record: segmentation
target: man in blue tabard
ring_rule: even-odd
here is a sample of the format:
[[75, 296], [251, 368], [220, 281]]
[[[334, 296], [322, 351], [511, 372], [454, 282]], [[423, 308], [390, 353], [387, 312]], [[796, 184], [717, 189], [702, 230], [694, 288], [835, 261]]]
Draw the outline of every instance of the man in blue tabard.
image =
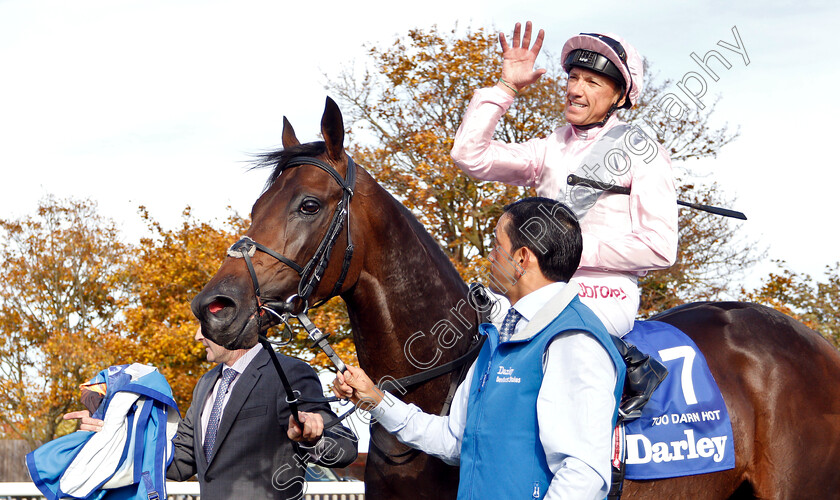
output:
[[489, 257], [492, 264], [491, 289], [504, 295], [512, 304], [500, 329], [485, 323], [479, 329], [488, 339], [457, 392], [448, 416], [430, 415], [379, 390], [361, 368], [351, 367], [335, 379], [334, 392], [371, 411], [371, 416], [403, 442], [460, 467], [459, 499], [563, 498], [600, 499], [606, 496], [610, 486], [612, 439], [625, 373], [624, 364], [601, 321], [578, 298], [578, 286], [571, 278], [579, 265], [582, 243], [580, 228], [574, 215], [563, 205], [548, 198], [527, 198], [507, 206], [495, 229], [495, 246]]

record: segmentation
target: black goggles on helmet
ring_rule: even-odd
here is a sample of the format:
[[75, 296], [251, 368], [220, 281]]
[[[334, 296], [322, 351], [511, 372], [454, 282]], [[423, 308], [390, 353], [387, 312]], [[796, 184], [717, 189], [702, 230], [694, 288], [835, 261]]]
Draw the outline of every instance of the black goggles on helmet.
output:
[[589, 36], [597, 38], [606, 44], [612, 49], [622, 62], [626, 65], [627, 63], [626, 52], [622, 45], [616, 40], [606, 36], [598, 34], [588, 33], [581, 33], [581, 35]]
[[584, 68], [604, 75], [610, 78], [622, 86], [626, 86], [624, 78], [618, 68], [606, 57], [593, 51], [582, 49], [577, 49], [570, 52], [564, 64], [564, 68], [568, 71], [573, 66]]

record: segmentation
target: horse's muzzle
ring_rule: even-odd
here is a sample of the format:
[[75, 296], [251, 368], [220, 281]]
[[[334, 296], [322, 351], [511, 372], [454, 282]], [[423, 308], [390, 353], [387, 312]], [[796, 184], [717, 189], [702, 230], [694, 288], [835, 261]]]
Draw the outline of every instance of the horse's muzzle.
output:
[[247, 303], [225, 294], [209, 293], [202, 291], [192, 300], [191, 305], [192, 312], [201, 323], [202, 333], [206, 338], [229, 349], [236, 349], [255, 345], [258, 327], [256, 322], [250, 320], [256, 312], [253, 310], [248, 311]]

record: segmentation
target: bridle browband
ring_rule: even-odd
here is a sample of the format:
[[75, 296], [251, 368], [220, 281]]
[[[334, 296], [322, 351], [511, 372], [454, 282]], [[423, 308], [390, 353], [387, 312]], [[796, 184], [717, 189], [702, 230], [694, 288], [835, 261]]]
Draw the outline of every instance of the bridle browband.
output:
[[[269, 353], [276, 370], [281, 379], [287, 396], [286, 400], [296, 421], [300, 423], [297, 403], [327, 403], [339, 400], [335, 398], [303, 398], [298, 391], [292, 389], [271, 343], [263, 333], [276, 323], [286, 323], [289, 314], [294, 314], [307, 331], [315, 346], [320, 347], [335, 364], [340, 371], [344, 371], [344, 366], [327, 341], [328, 334], [325, 334], [310, 321], [307, 315], [309, 308], [308, 299], [317, 289], [329, 264], [332, 250], [343, 228], [347, 227], [347, 242], [340, 276], [329, 295], [312, 307], [317, 307], [340, 292], [347, 275], [354, 250], [350, 228], [350, 204], [356, 183], [356, 165], [348, 155], [346, 177], [342, 177], [333, 166], [317, 158], [306, 156], [293, 157], [282, 167], [281, 173], [292, 166], [313, 165], [328, 173], [342, 188], [342, 197], [336, 206], [328, 228], [311, 259], [302, 267], [292, 260], [246, 236], [243, 237], [228, 249], [227, 254], [235, 258], [243, 258], [252, 280], [257, 308], [255, 314], [259, 341]], [[259, 250], [296, 271], [301, 278], [298, 287], [298, 293], [289, 297], [286, 301], [266, 300], [261, 296], [261, 290], [251, 258]], [[325, 429], [337, 424], [355, 410], [355, 406], [342, 416], [324, 425]], [[294, 313], [296, 299], [303, 303], [299, 313]], [[266, 323], [263, 322], [263, 313], [268, 313], [272, 319]], [[249, 321], [243, 328], [247, 328]]]
[[[330, 224], [313, 257], [302, 267], [292, 260], [246, 236], [243, 237], [228, 249], [227, 254], [235, 258], [243, 258], [252, 280], [257, 308], [255, 312], [259, 341], [269, 353], [276, 370], [281, 379], [287, 396], [286, 400], [295, 419], [299, 423], [297, 403], [326, 403], [342, 401], [338, 398], [303, 398], [299, 392], [292, 389], [271, 343], [263, 333], [276, 324], [284, 323], [288, 326], [289, 315], [295, 316], [307, 332], [313, 346], [322, 349], [341, 373], [347, 368], [326, 340], [329, 334], [324, 333], [313, 324], [307, 314], [309, 308], [308, 299], [317, 289], [328, 266], [332, 250], [343, 228], [347, 227], [347, 245], [340, 275], [329, 295], [311, 307], [318, 307], [334, 296], [340, 293], [347, 275], [354, 251], [350, 229], [350, 203], [354, 193], [356, 178], [356, 165], [348, 155], [346, 177], [342, 177], [331, 165], [314, 157], [300, 156], [290, 159], [282, 168], [281, 173], [291, 167], [309, 165], [315, 166], [330, 174], [342, 189], [342, 198], [336, 206]], [[284, 301], [266, 300], [262, 297], [260, 287], [251, 258], [259, 250], [296, 271], [301, 278], [297, 293]], [[425, 382], [460, 368], [459, 378], [453, 380], [441, 414], [446, 414], [457, 386], [463, 378], [470, 363], [477, 355], [482, 344], [476, 335], [472, 340], [472, 346], [465, 354], [450, 362], [391, 382], [404, 389], [417, 386]], [[341, 422], [355, 410], [355, 406], [334, 420], [324, 424], [324, 430]], [[301, 300], [303, 305], [299, 313], [294, 313], [296, 300]], [[271, 315], [271, 321], [263, 323], [263, 312]], [[474, 293], [471, 287], [470, 296]]]
[[[342, 189], [342, 198], [336, 206], [328, 229], [311, 259], [302, 267], [290, 259], [246, 236], [237, 241], [228, 251], [228, 255], [237, 258], [244, 258], [253, 283], [257, 300], [258, 310], [266, 310], [272, 313], [278, 313], [278, 309], [284, 313], [288, 311], [292, 299], [296, 298], [304, 302], [304, 310], [308, 308], [308, 299], [317, 288], [329, 263], [331, 253], [343, 227], [347, 227], [347, 242], [340, 276], [328, 297], [332, 297], [340, 292], [347, 274], [354, 250], [349, 224], [350, 220], [350, 203], [354, 192], [356, 177], [356, 166], [351, 157], [347, 156], [347, 173], [344, 179], [330, 164], [313, 157], [301, 156], [293, 158], [283, 166], [282, 171], [295, 166], [312, 165], [322, 169], [333, 177]], [[259, 284], [250, 257], [254, 255], [255, 250], [260, 250], [296, 271], [301, 278], [298, 287], [297, 297], [291, 296], [285, 303], [273, 301], [265, 302], [261, 297]], [[326, 299], [313, 306], [314, 308], [322, 304]]]

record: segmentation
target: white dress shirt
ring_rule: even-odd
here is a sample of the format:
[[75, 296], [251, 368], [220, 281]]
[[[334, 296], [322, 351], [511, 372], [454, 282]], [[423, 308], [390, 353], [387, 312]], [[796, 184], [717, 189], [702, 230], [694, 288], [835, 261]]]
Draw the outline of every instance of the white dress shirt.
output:
[[[258, 343], [243, 355], [231, 366], [223, 366], [222, 369], [231, 369], [235, 371], [236, 375], [230, 383], [222, 403], [221, 415], [223, 415], [224, 411], [234, 387], [243, 372], [264, 347]], [[202, 439], [206, 438], [208, 425], [211, 413], [221, 381], [221, 376], [213, 386], [212, 391], [206, 399], [201, 413]]]
[[[537, 410], [540, 437], [550, 470], [554, 475], [544, 498], [548, 500], [569, 499], [603, 499], [608, 493], [611, 471], [612, 429], [603, 423], [611, 421], [615, 406], [614, 391], [617, 375], [610, 356], [597, 339], [585, 332], [568, 332], [557, 337], [549, 346], [543, 360], [544, 379], [538, 395]], [[475, 367], [475, 362], [467, 374], [465, 381], [458, 387], [448, 417], [423, 413], [417, 406], [399, 401], [388, 392], [384, 401], [371, 411], [371, 416], [404, 443], [420, 449], [453, 465], [457, 465], [466, 422], [469, 393]], [[566, 283], [553, 283], [530, 293], [513, 305], [522, 316], [514, 331], [514, 339], [547, 303], [566, 287]], [[573, 289], [576, 294], [577, 284], [572, 282]], [[504, 432], [500, 423], [500, 433]]]

